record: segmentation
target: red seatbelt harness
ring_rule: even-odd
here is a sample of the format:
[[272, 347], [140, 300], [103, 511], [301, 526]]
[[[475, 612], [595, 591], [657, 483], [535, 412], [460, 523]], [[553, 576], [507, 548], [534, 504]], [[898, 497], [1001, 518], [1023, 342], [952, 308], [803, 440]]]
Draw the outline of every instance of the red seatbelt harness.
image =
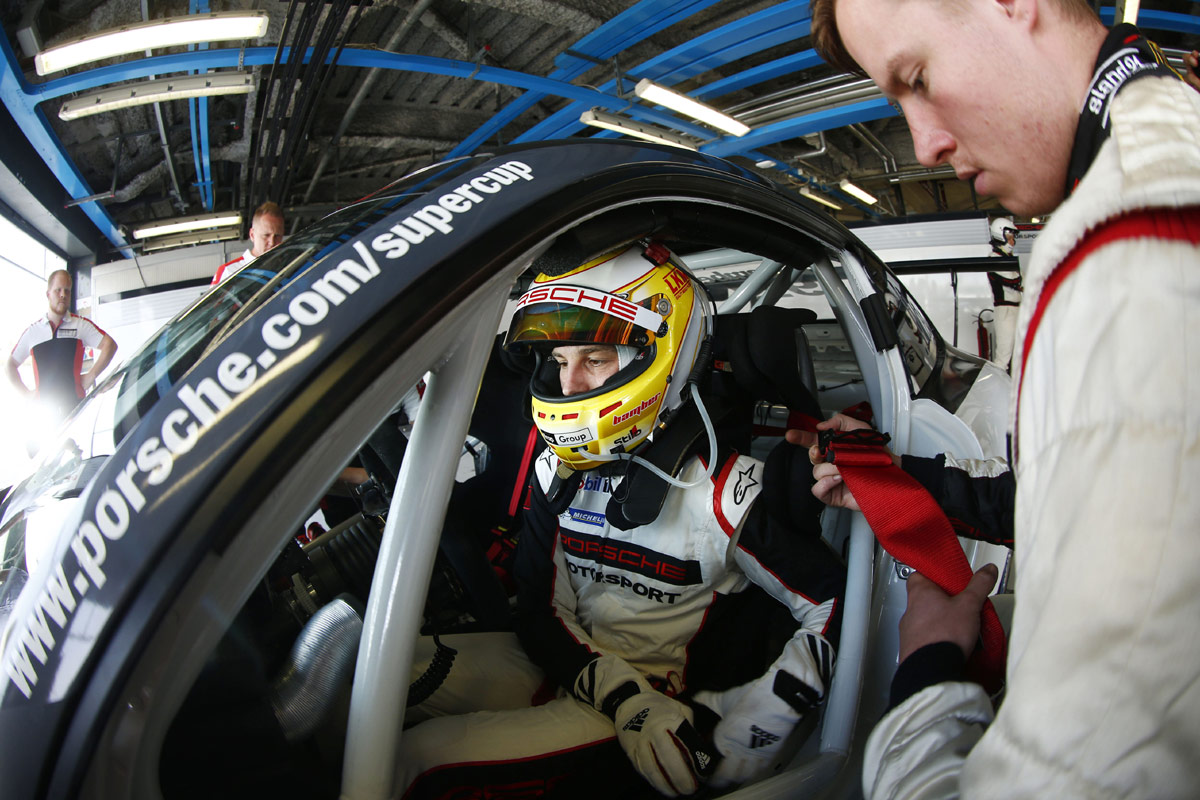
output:
[[[836, 464], [844, 481], [856, 500], [881, 546], [898, 561], [918, 571], [952, 596], [966, 589], [973, 572], [949, 520], [935, 500], [921, 484], [895, 465], [885, 446], [890, 436], [873, 430], [860, 429], [851, 431], [820, 431], [819, 444], [828, 461]], [[980, 633], [982, 641], [967, 661], [968, 674], [992, 695], [1003, 686], [1006, 655], [1006, 642], [1002, 626], [989, 599], [983, 606]]]

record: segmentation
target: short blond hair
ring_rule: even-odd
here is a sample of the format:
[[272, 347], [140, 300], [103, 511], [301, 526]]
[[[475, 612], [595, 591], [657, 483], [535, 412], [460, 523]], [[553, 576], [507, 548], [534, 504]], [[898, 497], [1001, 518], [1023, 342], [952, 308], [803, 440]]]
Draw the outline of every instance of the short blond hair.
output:
[[261, 217], [266, 216], [275, 216], [282, 220], [284, 217], [283, 211], [278, 203], [271, 201], [266, 201], [257, 208], [252, 216], [252, 224]]
[[47, 278], [47, 291], [50, 291], [53, 285], [55, 277], [59, 275], [63, 275], [67, 278], [68, 284], [73, 284], [70, 274], [66, 269], [59, 269], [51, 272]]
[[[816, 52], [828, 63], [845, 71], [865, 76], [865, 72], [844, 47], [836, 20], [836, 0], [811, 0], [810, 7], [812, 20], [811, 29], [811, 41]], [[1100, 21], [1098, 15], [1087, 0], [1048, 0], [1061, 10], [1065, 19], [1072, 22], [1093, 23]], [[965, 2], [970, 0], [944, 0], [951, 3]]]

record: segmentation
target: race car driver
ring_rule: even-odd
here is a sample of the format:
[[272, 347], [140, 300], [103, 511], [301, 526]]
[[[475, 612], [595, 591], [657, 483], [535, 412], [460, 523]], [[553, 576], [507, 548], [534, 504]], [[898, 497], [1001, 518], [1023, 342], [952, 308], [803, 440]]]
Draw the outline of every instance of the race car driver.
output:
[[[541, 274], [518, 302], [505, 345], [538, 356], [531, 386], [533, 419], [549, 446], [537, 460], [514, 571], [518, 587], [515, 636], [503, 632], [442, 637], [460, 652], [444, 685], [409, 715], [424, 721], [403, 735], [400, 783], [411, 797], [437, 797], [465, 785], [497, 792], [521, 787], [533, 794], [645, 793], [648, 784], [664, 796], [690, 795], [703, 785], [722, 787], [764, 777], [791, 754], [789, 734], [823, 699], [831, 676], [844, 570], [820, 540], [816, 518], [778, 519], [759, 498], [766, 481], [763, 462], [721, 449], [696, 384], [688, 380], [712, 332], [711, 302], [664, 246], [640, 244], [610, 253], [556, 275]], [[696, 450], [682, 453], [676, 475], [632, 477], [631, 465], [670, 427], [694, 404], [706, 422]], [[622, 509], [637, 480], [668, 480], [660, 511], [648, 522], [631, 524]], [[756, 661], [747, 637], [766, 609], [783, 610], [789, 624], [767, 657]]]

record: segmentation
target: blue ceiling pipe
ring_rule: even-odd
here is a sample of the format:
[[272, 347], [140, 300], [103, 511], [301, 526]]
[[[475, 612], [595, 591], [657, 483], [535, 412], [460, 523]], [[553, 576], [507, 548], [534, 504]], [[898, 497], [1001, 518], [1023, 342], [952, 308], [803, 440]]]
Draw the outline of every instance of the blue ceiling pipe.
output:
[[[214, 210], [214, 186], [211, 174], [211, 163], [209, 137], [209, 115], [210, 101], [208, 97], [192, 98], [189, 102], [192, 124], [192, 143], [196, 174], [196, 184], [199, 191], [203, 208], [208, 211]], [[200, 14], [209, 12], [209, 0], [190, 0], [189, 13]], [[209, 43], [202, 43], [197, 45], [189, 45], [189, 49], [209, 50]], [[192, 74], [199, 74], [196, 70]]]
[[[346, 48], [338, 59], [338, 66], [377, 67], [476, 79], [513, 86], [528, 91], [459, 144], [453, 155], [469, 152], [545, 96], [566, 97], [577, 101], [517, 139], [521, 141], [572, 135], [582, 127], [577, 120], [583, 104], [628, 111], [639, 118], [705, 137], [712, 131], [651, 108], [632, 105], [605, 92], [572, 85], [569, 81], [595, 66], [591, 61], [566, 54], [556, 57], [557, 70], [547, 78], [456, 60]], [[37, 105], [43, 101], [121, 81], [169, 73], [269, 64], [274, 60], [275, 48], [222, 49], [152, 57], [93, 69], [31, 85], [20, 73], [8, 42], [2, 41], [4, 61], [0, 66], [0, 96], [34, 147], [75, 199], [93, 194], [59, 142]], [[629, 71], [671, 85], [766, 48], [808, 35], [808, 0], [788, 0], [693, 40]], [[685, 2], [644, 0], [579, 41], [574, 50], [602, 60], [716, 2], [712, 0]], [[768, 125], [741, 138], [725, 137], [707, 142], [699, 149], [715, 155], [752, 154], [754, 148], [830, 128], [892, 116], [898, 113], [882, 98]], [[819, 64], [820, 58], [805, 50], [715, 82], [692, 93], [697, 99], [714, 97]], [[1200, 18], [1168, 12], [1143, 11], [1138, 21], [1143, 28], [1200, 34]], [[102, 207], [91, 201], [80, 206], [107, 238], [128, 256], [132, 254], [122, 233]], [[1101, 18], [1111, 24], [1113, 8], [1101, 8]], [[613, 90], [615, 80], [601, 88]]]
[[[690, 2], [678, 2], [674, 0], [644, 0], [602, 25], [575, 43], [570, 49], [585, 56], [601, 60], [606, 60], [650, 36], [714, 4], [718, 0], [694, 0]], [[468, 136], [449, 153], [450, 158], [469, 154], [548, 95], [544, 93], [531, 91], [511, 102]], [[555, 59], [556, 69], [548, 76], [552, 79], [569, 82], [595, 67], [595, 63], [588, 59], [561, 53]]]
[[749, 150], [809, 134], [845, 126], [899, 115], [898, 111], [883, 96], [835, 108], [823, 110], [756, 128], [741, 137], [726, 137], [700, 146], [700, 151], [714, 156], [725, 157], [741, 154]]
[[[1200, 17], [1173, 12], [1141, 9], [1138, 14], [1136, 25], [1144, 31], [1149, 30], [1161, 30], [1194, 35], [1200, 35]], [[1108, 26], [1113, 26], [1115, 18], [1115, 7], [1107, 6], [1100, 9], [1099, 14], [1102, 22]]]
[[[71, 198], [76, 199], [92, 196], [96, 193], [88, 185], [67, 153], [38, 106], [40, 99], [30, 92], [30, 86], [20, 72], [17, 61], [6, 36], [0, 36], [0, 51], [4, 55], [0, 64], [0, 96], [9, 112], [30, 143], [65, 189]], [[105, 237], [127, 257], [132, 257], [133, 253], [124, 235], [105, 209], [94, 200], [78, 205]]]
[[[347, 47], [338, 55], [337, 66], [391, 69], [476, 79], [574, 99], [590, 106], [598, 105], [618, 110], [627, 105], [627, 101], [599, 91], [566, 82], [497, 67], [483, 66], [459, 60]], [[256, 47], [243, 50], [228, 48], [151, 57], [121, 64], [104, 66], [30, 87], [39, 102], [75, 92], [88, 90], [120, 81], [197, 69], [204, 70], [232, 67], [240, 63], [251, 66], [273, 63], [276, 47]], [[661, 124], [678, 126], [681, 122], [668, 114], [647, 109], [649, 118]], [[283, 48], [281, 59], [285, 61], [291, 57], [291, 48]], [[709, 131], [691, 123], [685, 123], [703, 135]], [[309, 47], [302, 63], [307, 63], [313, 51]]]
[[[648, 78], [671, 85], [756, 52], [807, 36], [810, 28], [807, 0], [787, 0], [694, 39], [626, 71], [632, 78]], [[574, 102], [514, 139], [519, 142], [569, 137], [583, 129], [578, 117], [587, 108], [582, 104]], [[628, 111], [637, 119], [649, 109], [643, 106], [632, 106]], [[611, 80], [598, 87], [605, 92], [615, 92], [617, 81]], [[711, 130], [702, 129], [701, 138], [712, 136]]]
[[810, 49], [786, 56], [713, 82], [688, 94], [696, 100], [706, 100], [723, 95], [777, 78], [817, 66], [825, 62], [814, 50]]

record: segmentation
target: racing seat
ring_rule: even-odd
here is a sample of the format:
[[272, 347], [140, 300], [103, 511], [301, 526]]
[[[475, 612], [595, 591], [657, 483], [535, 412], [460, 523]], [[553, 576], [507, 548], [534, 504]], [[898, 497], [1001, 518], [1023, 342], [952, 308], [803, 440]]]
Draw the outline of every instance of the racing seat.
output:
[[[817, 400], [815, 371], [803, 325], [816, 321], [816, 314], [809, 309], [760, 306], [748, 314], [716, 316], [711, 372], [701, 394], [721, 445], [749, 455], [754, 434], [754, 409], [760, 401], [787, 406], [794, 418], [818, 420], [823, 417]], [[620, 504], [609, 503], [608, 520], [617, 527], [630, 528], [656, 520], [670, 486], [636, 463], [629, 464], [620, 495], [613, 498]], [[707, 450], [704, 425], [694, 404], [687, 404], [674, 422], [639, 454], [672, 475], [691, 454]], [[774, 459], [791, 458], [797, 448], [784, 444], [771, 454]], [[782, 494], [770, 498], [769, 503], [789, 502], [787, 487], [779, 487]], [[801, 500], [806, 514], [820, 509], [807, 507], [807, 501]]]

